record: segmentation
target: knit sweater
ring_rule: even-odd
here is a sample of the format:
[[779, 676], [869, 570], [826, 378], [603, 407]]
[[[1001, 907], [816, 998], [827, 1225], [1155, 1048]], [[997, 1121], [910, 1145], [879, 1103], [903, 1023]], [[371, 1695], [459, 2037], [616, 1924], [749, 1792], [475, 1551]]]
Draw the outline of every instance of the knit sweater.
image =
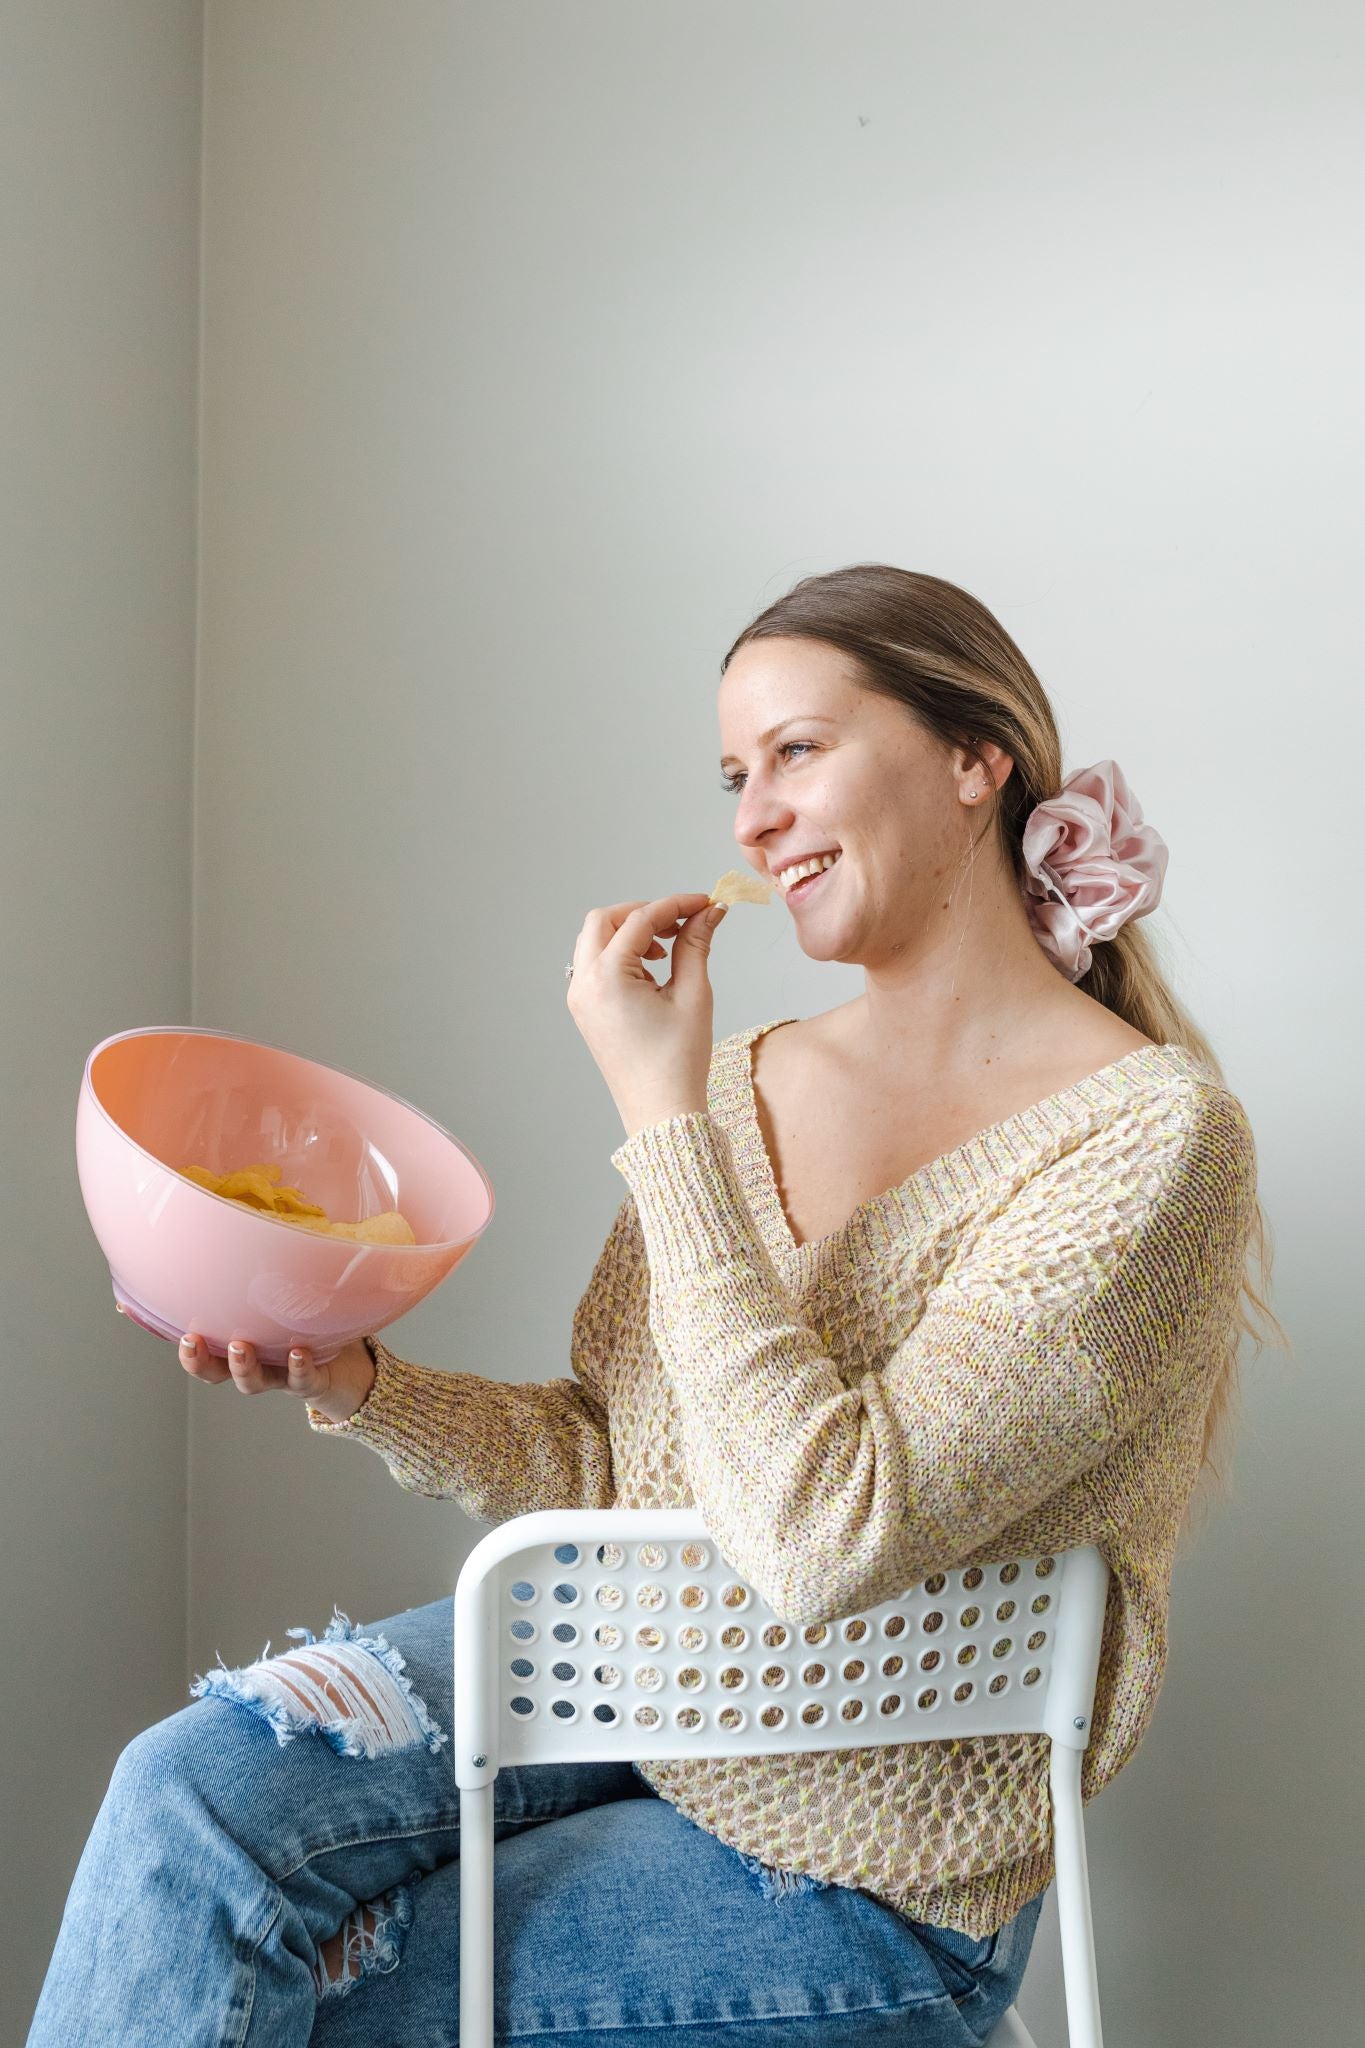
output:
[[[1149, 1723], [1166, 1668], [1169, 1583], [1181, 1520], [1198, 1471], [1205, 1410], [1229, 1340], [1255, 1201], [1255, 1143], [1244, 1109], [1191, 1049], [1147, 1045], [988, 1128], [861, 1206], [832, 1234], [798, 1246], [790, 1231], [758, 1121], [750, 1046], [785, 1018], [723, 1038], [713, 1049], [707, 1107], [638, 1130], [610, 1156], [629, 1187], [572, 1321], [571, 1377], [514, 1385], [407, 1362], [370, 1337], [377, 1377], [365, 1403], [341, 1426], [308, 1409], [313, 1429], [375, 1448], [403, 1488], [453, 1499], [482, 1523], [555, 1508], [694, 1507], [728, 1563], [777, 1613], [797, 1624], [834, 1619], [894, 1599], [929, 1573], [1094, 1543], [1111, 1568], [1090, 1744], [1083, 1757], [1082, 1796], [1089, 1801], [1127, 1763]], [[867, 1891], [906, 1916], [984, 1937], [1018, 1912], [1053, 1876], [1046, 1737], [1014, 1735], [768, 1756], [647, 1761], [636, 1771], [693, 1822], [760, 1862]]]

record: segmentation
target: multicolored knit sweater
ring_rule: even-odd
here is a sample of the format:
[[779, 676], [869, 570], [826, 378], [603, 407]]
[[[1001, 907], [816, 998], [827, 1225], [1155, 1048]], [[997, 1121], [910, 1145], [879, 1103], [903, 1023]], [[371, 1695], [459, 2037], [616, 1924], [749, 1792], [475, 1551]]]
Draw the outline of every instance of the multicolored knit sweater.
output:
[[[783, 1018], [716, 1043], [707, 1107], [639, 1130], [610, 1156], [629, 1187], [572, 1322], [571, 1377], [516, 1385], [405, 1362], [372, 1337], [376, 1382], [361, 1408], [341, 1426], [308, 1409], [312, 1428], [374, 1447], [405, 1489], [454, 1499], [478, 1522], [549, 1508], [686, 1506], [699, 1510], [726, 1560], [779, 1613], [797, 1623], [836, 1618], [894, 1598], [930, 1572], [1096, 1543], [1112, 1571], [1083, 1796], [1091, 1799], [1129, 1759], [1149, 1723], [1166, 1666], [1168, 1592], [1179, 1527], [1199, 1467], [1204, 1413], [1229, 1339], [1255, 1201], [1255, 1144], [1244, 1109], [1191, 1049], [1145, 1045], [932, 1160], [814, 1243], [793, 1241], [757, 1118], [750, 1046]], [[1052, 1878], [1046, 1737], [1027, 1735], [749, 1758], [652, 1760], [636, 1769], [691, 1820], [763, 1863], [866, 1890], [907, 1916], [984, 1937], [1010, 1918]]]

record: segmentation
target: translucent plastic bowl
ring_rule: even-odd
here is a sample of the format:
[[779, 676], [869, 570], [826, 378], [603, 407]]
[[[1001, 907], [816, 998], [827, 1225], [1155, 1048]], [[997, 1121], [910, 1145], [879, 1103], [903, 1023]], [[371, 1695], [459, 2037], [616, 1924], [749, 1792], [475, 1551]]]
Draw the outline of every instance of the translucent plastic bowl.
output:
[[[197, 1332], [215, 1355], [225, 1357], [229, 1340], [250, 1341], [263, 1364], [283, 1364], [291, 1344], [304, 1343], [325, 1363], [347, 1344], [398, 1319], [435, 1289], [475, 1245], [495, 1213], [492, 1185], [479, 1163], [451, 1134], [401, 1098], [345, 1072], [269, 1046], [203, 1029], [149, 1028], [119, 1034], [98, 1044], [86, 1062], [77, 1108], [76, 1151], [82, 1197], [122, 1309], [144, 1327], [175, 1342], [186, 1331]], [[263, 1162], [281, 1167], [281, 1184], [296, 1186], [332, 1220], [354, 1222], [397, 1208], [419, 1239], [413, 1246], [357, 1243], [299, 1228], [201, 1188], [177, 1170], [190, 1163], [220, 1174]]]

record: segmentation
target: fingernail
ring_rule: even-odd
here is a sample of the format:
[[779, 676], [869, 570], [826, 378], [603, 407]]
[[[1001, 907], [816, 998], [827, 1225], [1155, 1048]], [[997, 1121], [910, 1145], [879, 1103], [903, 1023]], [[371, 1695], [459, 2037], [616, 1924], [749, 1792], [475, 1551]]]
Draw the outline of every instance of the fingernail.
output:
[[726, 914], [728, 906], [724, 905], [713, 905], [705, 912], [707, 925], [713, 928], [718, 925]]
[[288, 1355], [290, 1366], [301, 1367], [304, 1363], [302, 1350], [297, 1349], [291, 1349]]
[[244, 1346], [239, 1342], [230, 1342], [228, 1349], [230, 1357], [239, 1359], [244, 1358], [245, 1354]]
[[188, 1336], [182, 1336], [179, 1349], [191, 1355], [197, 1354], [198, 1348], [198, 1340]]

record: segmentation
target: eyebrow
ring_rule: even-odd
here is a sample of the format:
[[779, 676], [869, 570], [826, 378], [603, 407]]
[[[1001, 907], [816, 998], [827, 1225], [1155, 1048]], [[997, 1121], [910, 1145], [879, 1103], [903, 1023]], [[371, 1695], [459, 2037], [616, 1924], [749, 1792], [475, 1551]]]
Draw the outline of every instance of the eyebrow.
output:
[[[836, 719], [819, 714], [807, 714], [790, 717], [774, 726], [760, 736], [759, 746], [765, 745], [792, 724], [805, 723], [817, 723], [831, 725], [839, 723]], [[722, 755], [719, 765], [723, 768], [737, 760], [733, 755]]]

